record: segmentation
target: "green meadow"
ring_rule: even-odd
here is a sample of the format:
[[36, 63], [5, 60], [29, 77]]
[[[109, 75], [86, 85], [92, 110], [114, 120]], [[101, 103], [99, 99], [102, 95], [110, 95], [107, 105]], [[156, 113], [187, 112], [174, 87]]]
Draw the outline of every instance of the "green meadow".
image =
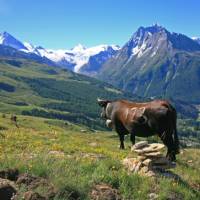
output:
[[[36, 117], [17, 115], [18, 129], [10, 119], [10, 114], [0, 114], [0, 170], [17, 168], [21, 173], [27, 173], [36, 176], [43, 177], [53, 184], [56, 189], [61, 195], [53, 197], [58, 200], [71, 199], [90, 199], [90, 194], [93, 187], [97, 184], [107, 184], [118, 190], [121, 198], [125, 200], [142, 199], [150, 199], [149, 194], [154, 193], [158, 195], [156, 199], [177, 199], [196, 200], [200, 199], [200, 180], [199, 176], [200, 172], [200, 149], [184, 148], [178, 156], [176, 169], [169, 170], [179, 178], [155, 177], [157, 178], [145, 177], [136, 174], [128, 173], [121, 164], [122, 159], [133, 154], [130, 150], [129, 138], [126, 138], [126, 150], [119, 150], [118, 145], [118, 139], [115, 132], [103, 131], [95, 131], [85, 126], [78, 126], [65, 120], [49, 119]], [[47, 192], [43, 187], [37, 188], [37, 192], [43, 195]], [[19, 190], [22, 199], [25, 190], [22, 186]]]

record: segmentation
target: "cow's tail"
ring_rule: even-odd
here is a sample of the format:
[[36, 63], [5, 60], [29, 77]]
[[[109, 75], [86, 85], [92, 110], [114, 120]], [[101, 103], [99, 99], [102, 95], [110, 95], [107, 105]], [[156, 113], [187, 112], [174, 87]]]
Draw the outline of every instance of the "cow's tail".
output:
[[177, 114], [175, 109], [173, 107], [173, 113], [174, 117], [172, 118], [174, 118], [173, 123], [173, 136], [174, 150], [176, 154], [180, 153], [180, 146], [177, 130]]

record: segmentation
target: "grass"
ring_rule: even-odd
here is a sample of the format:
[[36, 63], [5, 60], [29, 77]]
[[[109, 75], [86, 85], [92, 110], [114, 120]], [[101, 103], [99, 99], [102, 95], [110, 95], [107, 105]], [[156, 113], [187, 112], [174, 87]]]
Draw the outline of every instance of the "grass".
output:
[[[0, 125], [1, 129], [0, 140], [0, 169], [13, 168], [17, 168], [22, 172], [26, 172], [49, 179], [63, 195], [56, 197], [57, 200], [66, 199], [62, 196], [68, 196], [72, 191], [81, 199], [89, 199], [89, 193], [94, 185], [100, 183], [107, 183], [118, 189], [123, 199], [127, 200], [136, 199], [141, 200], [149, 199], [149, 194], [153, 192], [158, 194], [158, 199], [196, 199], [200, 199], [200, 192], [198, 191], [200, 187], [199, 169], [200, 163], [200, 149], [186, 149], [178, 156], [177, 167], [171, 171], [177, 175], [180, 179], [170, 179], [162, 177], [154, 178], [143, 177], [136, 174], [128, 174], [121, 164], [121, 160], [127, 156], [131, 155], [129, 147], [130, 144], [127, 137], [126, 146], [126, 150], [122, 151], [118, 149], [118, 139], [114, 132], [95, 132], [85, 127], [78, 126], [65, 121], [23, 116], [18, 115], [18, 120], [19, 130], [10, 120], [10, 114], [5, 116], [0, 114]], [[187, 161], [192, 159], [192, 163]]]

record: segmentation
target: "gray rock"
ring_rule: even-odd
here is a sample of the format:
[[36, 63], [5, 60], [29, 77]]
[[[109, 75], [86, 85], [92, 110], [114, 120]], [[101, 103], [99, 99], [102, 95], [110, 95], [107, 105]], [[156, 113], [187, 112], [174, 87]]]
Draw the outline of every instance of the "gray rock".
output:
[[0, 178], [0, 199], [5, 200], [11, 200], [11, 199], [17, 192], [17, 190], [14, 184], [14, 182], [10, 181], [9, 180]]
[[140, 161], [144, 161], [146, 158], [146, 156], [139, 156], [136, 158]]
[[148, 157], [162, 157], [162, 154], [159, 152], [153, 152], [149, 153], [144, 153], [143, 155], [147, 156]]
[[31, 191], [28, 191], [24, 193], [24, 198], [23, 196], [24, 200], [45, 200], [47, 199], [39, 194], [39, 193]]
[[142, 149], [144, 147], [148, 146], [148, 141], [142, 141], [137, 143], [132, 147], [132, 151], [136, 150], [137, 149]]
[[151, 193], [148, 195], [150, 200], [153, 200], [158, 198], [158, 195], [154, 193]]
[[149, 158], [145, 160], [141, 163], [144, 165], [149, 167], [152, 163], [152, 159], [149, 159]]
[[125, 167], [126, 168], [130, 171], [132, 171], [130, 172], [134, 171], [136, 166], [137, 166], [138, 162], [135, 158], [126, 158], [124, 159], [123, 159], [122, 163]]
[[154, 171], [150, 170], [146, 173], [146, 176], [152, 177], [156, 176], [156, 173]]
[[142, 149], [145, 153], [148, 152], [154, 152], [159, 151], [165, 147], [163, 144], [155, 143], [151, 144], [149, 146]]
[[139, 154], [140, 155], [144, 154], [144, 153], [143, 149], [133, 149], [131, 150]]
[[149, 170], [150, 169], [146, 166], [143, 166], [140, 171], [143, 175], [144, 174], [148, 172]]
[[134, 170], [135, 174], [136, 173], [140, 170], [142, 163], [143, 162], [138, 162], [135, 167]]
[[109, 185], [105, 184], [98, 184], [100, 185], [96, 185], [92, 190], [90, 194], [90, 199], [93, 200], [122, 200], [122, 198], [121, 198], [118, 190], [113, 188]]

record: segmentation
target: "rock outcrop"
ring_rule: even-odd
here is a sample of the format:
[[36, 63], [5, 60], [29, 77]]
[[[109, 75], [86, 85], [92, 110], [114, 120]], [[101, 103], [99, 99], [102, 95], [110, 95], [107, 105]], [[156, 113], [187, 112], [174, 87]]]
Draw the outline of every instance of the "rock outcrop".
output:
[[148, 144], [148, 142], [147, 141], [143, 141], [138, 143], [137, 143], [132, 147], [131, 151], [135, 152], [137, 155], [137, 157], [132, 157], [126, 158], [122, 161], [123, 165], [127, 168], [129, 172], [138, 173], [142, 175], [149, 176], [154, 176], [159, 173], [163, 173], [167, 172], [164, 170], [176, 167], [175, 163], [174, 163], [170, 161], [162, 154], [161, 150], [165, 147], [163, 144], [157, 143]]

